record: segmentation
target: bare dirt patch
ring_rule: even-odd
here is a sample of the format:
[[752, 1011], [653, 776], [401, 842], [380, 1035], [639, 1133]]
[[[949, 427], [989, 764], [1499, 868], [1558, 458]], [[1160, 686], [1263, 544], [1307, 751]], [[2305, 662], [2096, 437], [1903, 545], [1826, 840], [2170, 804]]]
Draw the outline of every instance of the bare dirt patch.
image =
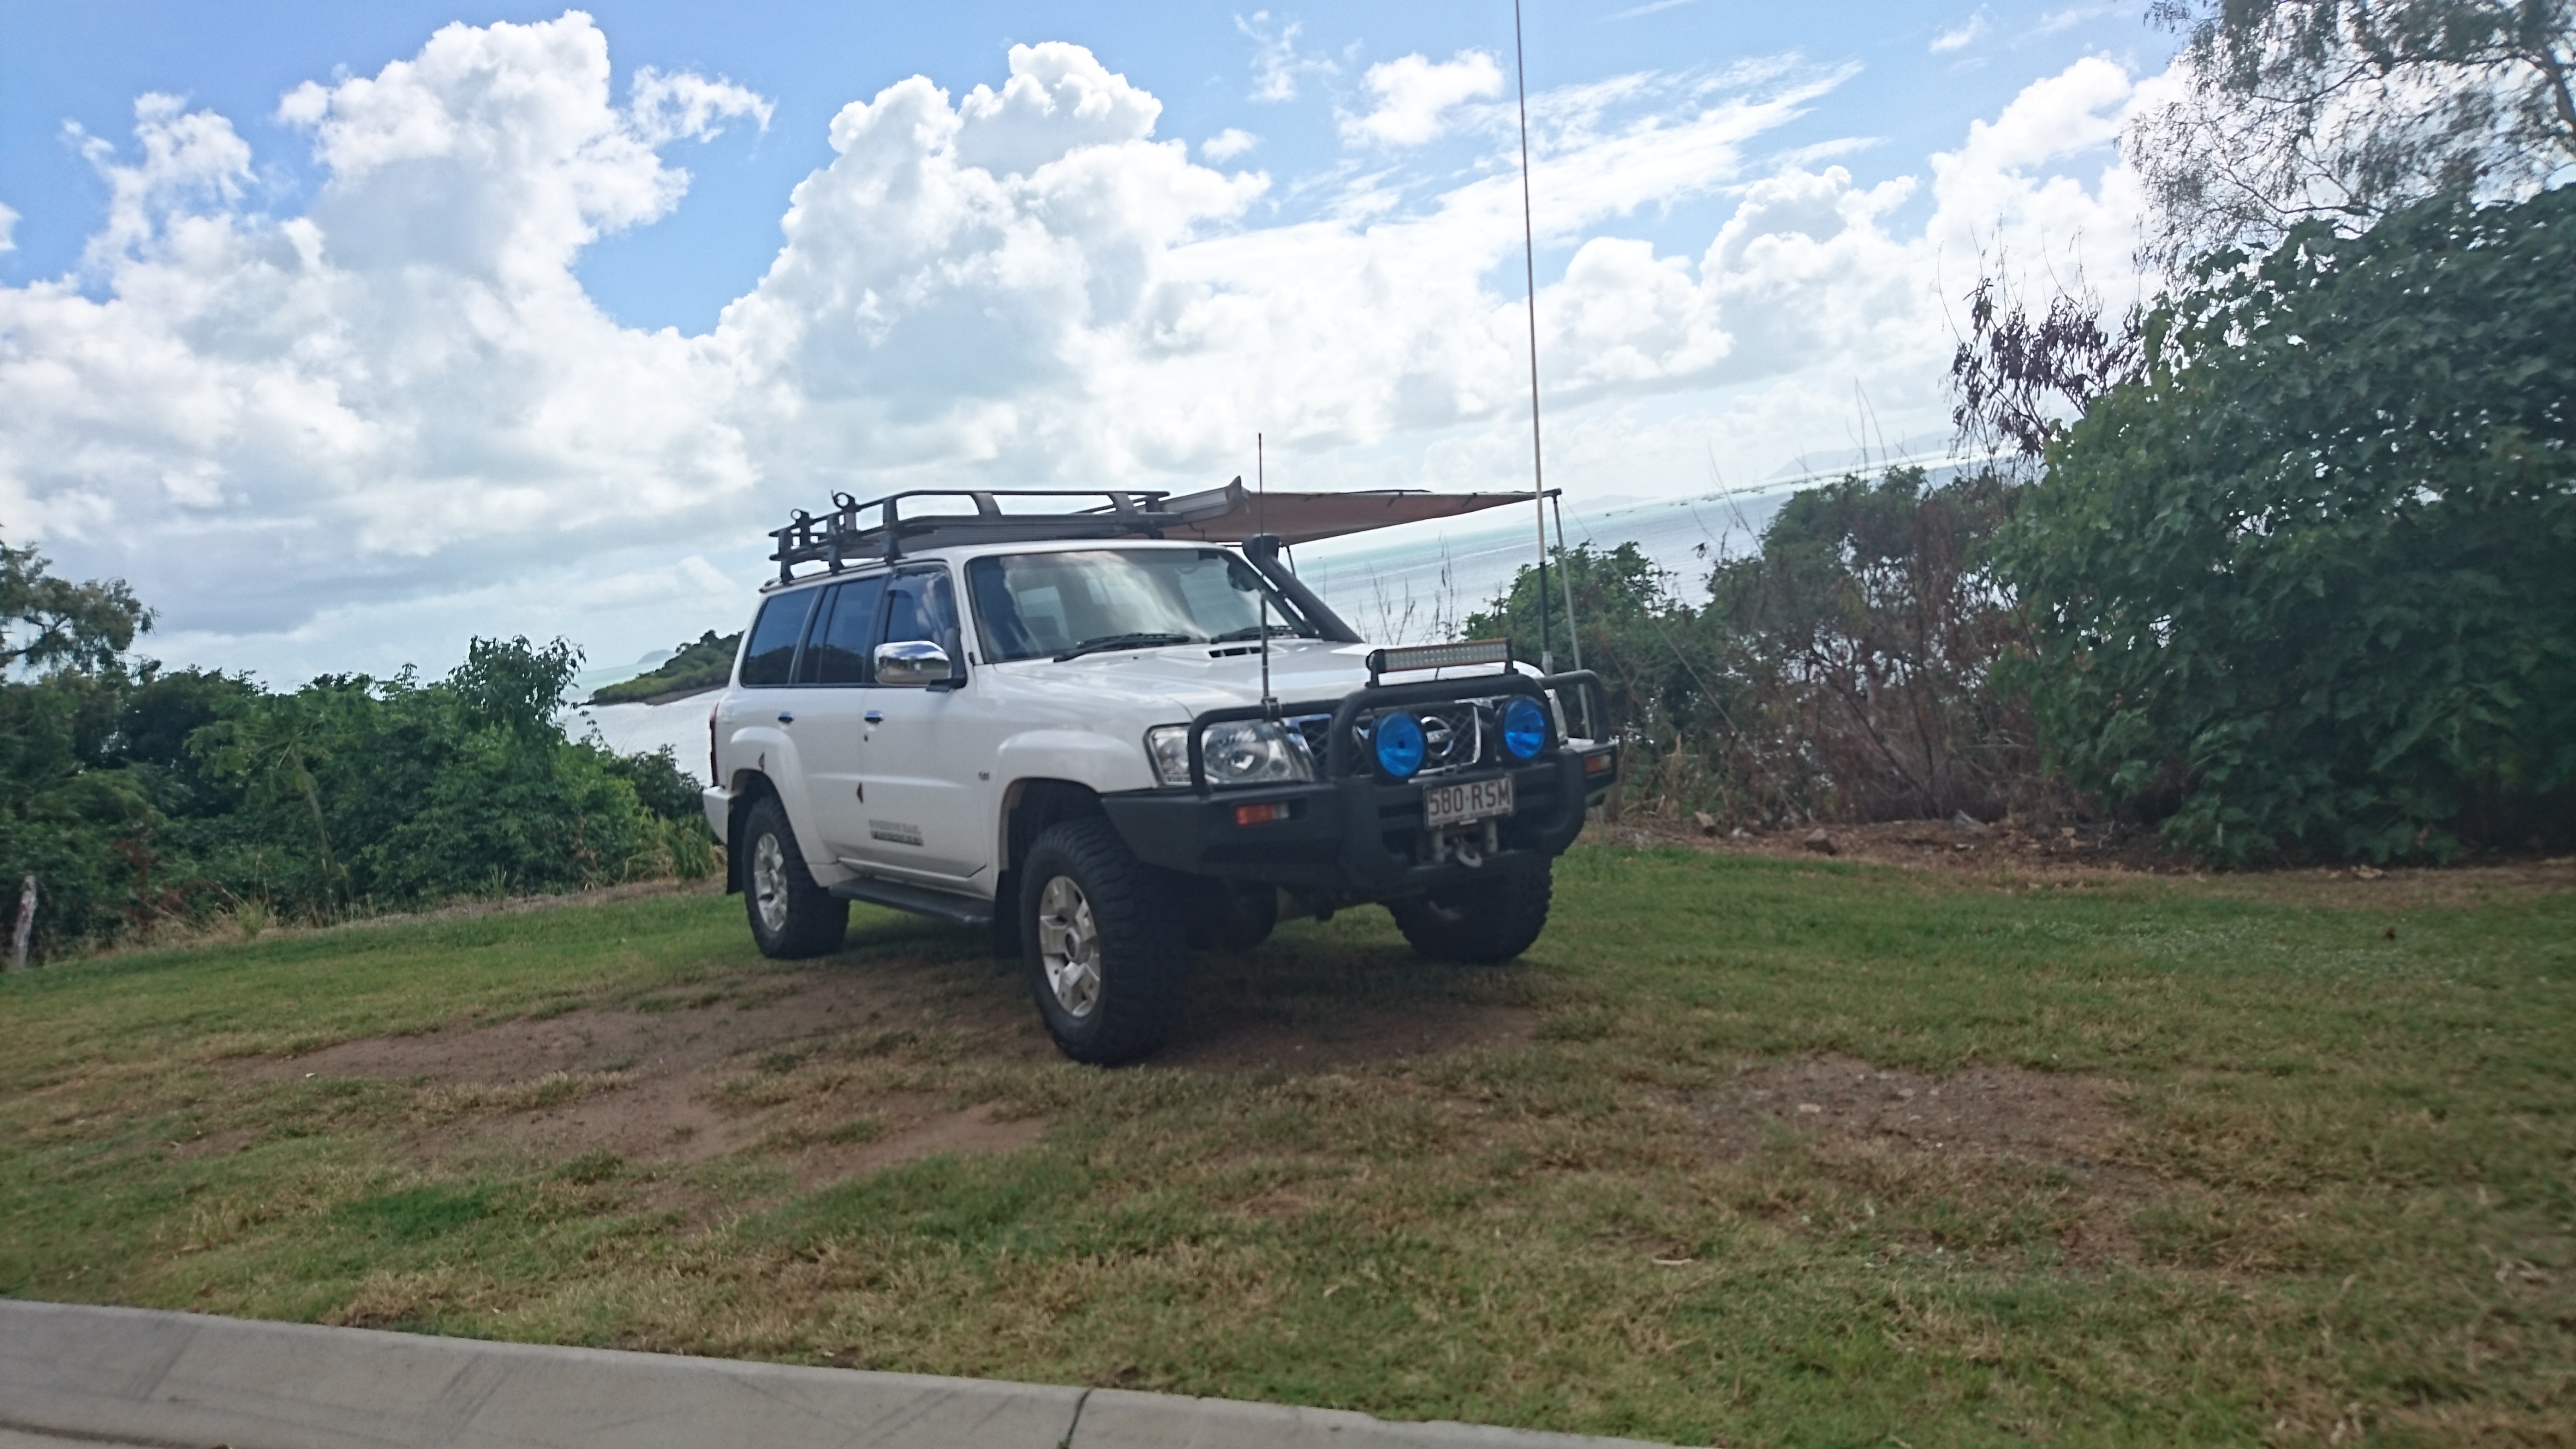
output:
[[730, 1090], [746, 1078], [789, 1073], [812, 1058], [866, 1051], [865, 1043], [923, 1027], [968, 1032], [986, 1054], [1043, 1057], [1046, 1045], [1027, 1022], [972, 999], [929, 1000], [904, 974], [835, 966], [790, 977], [754, 977], [667, 989], [622, 1005], [409, 1035], [348, 1041], [295, 1058], [254, 1063], [245, 1074], [256, 1080], [361, 1078], [412, 1085], [412, 1149], [423, 1158], [497, 1148], [557, 1162], [605, 1150], [633, 1163], [688, 1165], [747, 1150], [770, 1156], [808, 1187], [940, 1152], [1005, 1152], [1036, 1141], [1044, 1121], [996, 1119], [989, 1110], [908, 1094], [874, 1093], [826, 1081], [788, 1105]]
[[[938, 1153], [1005, 1153], [1037, 1142], [1047, 1122], [904, 1086], [906, 1070], [878, 1070], [874, 1057], [931, 1034], [984, 1063], [1053, 1063], [1057, 1058], [1015, 982], [864, 962], [836, 962], [813, 971], [703, 982], [558, 1014], [344, 1042], [291, 1058], [238, 1063], [239, 1075], [263, 1083], [352, 1078], [408, 1085], [408, 1150], [423, 1161], [490, 1151], [558, 1163], [605, 1151], [638, 1166], [690, 1167], [735, 1155], [787, 1173], [806, 1190]], [[1257, 965], [1207, 958], [1195, 963], [1190, 1011], [1181, 1035], [1149, 1068], [1209, 1071], [1316, 1070], [1453, 1051], [1530, 1036], [1538, 1014], [1527, 1008], [1398, 995], [1349, 1001], [1268, 986]], [[194, 1150], [222, 1152], [241, 1145], [209, 1142]]]
[[2089, 1168], [2113, 1153], [2127, 1126], [2110, 1102], [2107, 1085], [2095, 1079], [2005, 1067], [1984, 1068], [1942, 1077], [1879, 1068], [1853, 1058], [1828, 1056], [1763, 1066], [1745, 1072], [1705, 1102], [1703, 1112], [1727, 1156], [1752, 1151], [1772, 1127], [1872, 1143], [1902, 1151], [2018, 1157], [2049, 1165]]

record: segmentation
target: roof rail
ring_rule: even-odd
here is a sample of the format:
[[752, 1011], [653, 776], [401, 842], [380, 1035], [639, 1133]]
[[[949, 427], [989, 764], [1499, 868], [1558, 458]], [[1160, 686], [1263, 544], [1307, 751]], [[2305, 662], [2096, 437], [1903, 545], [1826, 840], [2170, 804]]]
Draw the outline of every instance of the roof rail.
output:
[[[821, 563], [832, 573], [860, 563], [901, 558], [906, 551], [950, 545], [1167, 536], [1199, 542], [1238, 543], [1257, 534], [1269, 534], [1289, 544], [1530, 500], [1527, 493], [1443, 494], [1409, 490], [1253, 495], [1239, 476], [1219, 487], [1183, 495], [1153, 490], [1026, 490], [926, 489], [906, 491], [863, 502], [836, 491], [832, 511], [817, 516], [798, 509], [785, 527], [771, 531], [779, 585], [794, 581], [797, 565]], [[1092, 500], [1089, 506], [1056, 511], [1003, 512], [1000, 499]], [[907, 503], [930, 500], [967, 500], [973, 512], [908, 513]]]

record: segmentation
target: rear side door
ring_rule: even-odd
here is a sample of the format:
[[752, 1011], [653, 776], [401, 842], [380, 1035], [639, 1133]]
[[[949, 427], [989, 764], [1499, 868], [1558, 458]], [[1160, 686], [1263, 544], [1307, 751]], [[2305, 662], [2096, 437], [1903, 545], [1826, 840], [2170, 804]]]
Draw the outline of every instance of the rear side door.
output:
[[865, 767], [866, 715], [870, 704], [868, 657], [888, 579], [881, 573], [842, 582], [821, 591], [796, 667], [795, 735], [817, 824], [825, 846], [837, 860], [860, 856], [867, 836]]
[[798, 654], [820, 591], [804, 589], [773, 595], [764, 601], [752, 627], [737, 669], [736, 687], [720, 700], [716, 731], [727, 747], [719, 752], [728, 770], [754, 769], [766, 775], [778, 792], [809, 864], [833, 859], [819, 829], [814, 800], [806, 786], [804, 757], [797, 723], [804, 693], [795, 684]]
[[[987, 819], [992, 759], [976, 757], [975, 741], [984, 738], [972, 690], [943, 685], [901, 687], [872, 683], [865, 689], [863, 764], [867, 839], [860, 844], [859, 857], [881, 872], [953, 884], [969, 882], [985, 872], [994, 832]], [[880, 642], [928, 641], [939, 644], [962, 673], [965, 658], [951, 582], [945, 566], [930, 566], [897, 573], [886, 586]]]

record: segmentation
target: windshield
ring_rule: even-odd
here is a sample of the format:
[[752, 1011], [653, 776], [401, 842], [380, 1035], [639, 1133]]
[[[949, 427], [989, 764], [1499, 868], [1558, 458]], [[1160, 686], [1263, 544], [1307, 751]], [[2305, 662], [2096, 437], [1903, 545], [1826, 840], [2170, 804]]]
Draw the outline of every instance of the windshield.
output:
[[988, 557], [971, 560], [965, 572], [989, 662], [1168, 644], [1255, 641], [1262, 637], [1262, 600], [1266, 597], [1269, 631], [1276, 636], [1318, 637], [1319, 631], [1240, 558], [1218, 548], [1188, 550], [1166, 548], [1082, 550]]

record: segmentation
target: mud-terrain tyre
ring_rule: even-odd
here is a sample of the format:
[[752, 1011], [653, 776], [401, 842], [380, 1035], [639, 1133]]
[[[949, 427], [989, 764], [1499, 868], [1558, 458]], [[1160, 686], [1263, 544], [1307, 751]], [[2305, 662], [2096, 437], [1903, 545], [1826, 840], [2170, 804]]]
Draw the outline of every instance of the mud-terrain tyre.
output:
[[1192, 949], [1234, 952], [1247, 952], [1261, 945], [1275, 929], [1278, 917], [1278, 893], [1275, 887], [1213, 878], [1185, 878], [1178, 887], [1185, 897], [1188, 944]]
[[847, 930], [848, 905], [815, 882], [804, 860], [783, 807], [774, 796], [762, 796], [746, 812], [741, 840], [735, 844], [744, 851], [744, 893], [750, 930], [761, 953], [774, 959], [801, 959], [829, 954], [842, 946]]
[[1542, 865], [1537, 868], [1463, 882], [1387, 903], [1402, 935], [1419, 955], [1434, 961], [1480, 965], [1500, 964], [1515, 958], [1536, 942], [1546, 926], [1552, 890], [1552, 866]]
[[1167, 1042], [1180, 1020], [1186, 957], [1185, 926], [1169, 876], [1136, 860], [1107, 819], [1094, 817], [1058, 822], [1040, 834], [1018, 869], [1021, 955], [1032, 994], [1050, 1036], [1067, 1057], [1092, 1065], [1115, 1065], [1145, 1056]]

